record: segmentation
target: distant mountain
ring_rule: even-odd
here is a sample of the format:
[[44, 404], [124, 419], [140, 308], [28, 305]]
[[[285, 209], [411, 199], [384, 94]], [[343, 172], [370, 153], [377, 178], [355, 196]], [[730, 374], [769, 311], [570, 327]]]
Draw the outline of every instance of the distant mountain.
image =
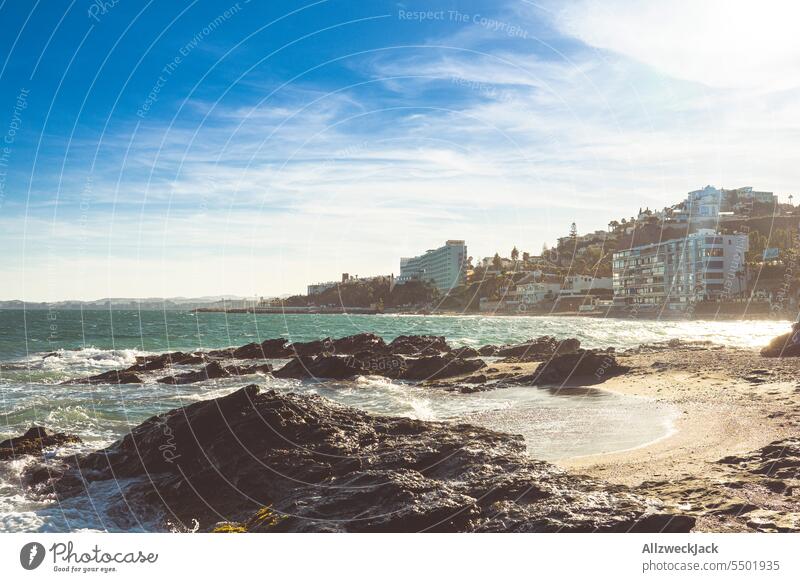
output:
[[66, 300], [54, 302], [27, 302], [20, 300], [10, 300], [0, 301], [0, 309], [14, 309], [39, 310], [47, 309], [66, 310], [74, 309], [93, 310], [119, 309], [128, 310], [183, 310], [204, 307], [224, 306], [235, 307], [250, 305], [257, 301], [257, 298], [248, 298], [232, 295], [221, 295], [217, 296], [154, 298], [105, 298], [87, 301], [75, 300]]

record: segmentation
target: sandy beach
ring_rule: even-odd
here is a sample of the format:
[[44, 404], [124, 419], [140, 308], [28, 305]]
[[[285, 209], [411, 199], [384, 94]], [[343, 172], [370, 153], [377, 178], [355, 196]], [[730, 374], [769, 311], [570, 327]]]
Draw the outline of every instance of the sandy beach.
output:
[[[797, 358], [778, 359], [761, 357], [756, 350], [721, 348], [681, 348], [619, 356], [619, 362], [632, 367], [629, 373], [612, 378], [602, 384], [602, 389], [671, 403], [682, 409], [673, 434], [648, 445], [628, 451], [563, 460], [559, 464], [574, 472], [591, 475], [607, 481], [643, 488], [659, 498], [700, 512], [697, 530], [781, 529], [779, 524], [796, 527], [799, 520], [797, 495], [791, 488], [797, 484], [795, 464], [794, 479], [784, 479], [784, 485], [757, 478], [751, 469], [748, 456], [777, 441], [796, 440], [800, 432], [800, 385], [797, 380], [800, 362]], [[721, 458], [739, 457], [740, 463], [720, 463]], [[787, 450], [787, 460], [791, 462], [791, 453]]]

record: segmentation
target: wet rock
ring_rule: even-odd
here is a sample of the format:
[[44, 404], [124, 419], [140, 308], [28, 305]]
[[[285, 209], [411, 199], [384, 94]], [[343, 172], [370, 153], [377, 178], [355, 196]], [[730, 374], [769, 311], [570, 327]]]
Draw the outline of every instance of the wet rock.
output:
[[107, 372], [92, 376], [79, 379], [65, 381], [61, 384], [69, 384], [73, 383], [78, 384], [142, 384], [144, 381], [134, 372], [126, 370], [112, 370]]
[[288, 348], [291, 355], [296, 356], [316, 356], [324, 353], [328, 354], [333, 352], [333, 343], [330, 337], [325, 339], [306, 342], [295, 342], [289, 345]]
[[574, 352], [580, 348], [580, 341], [574, 338], [568, 338], [563, 340], [559, 340], [551, 336], [543, 336], [524, 343], [505, 346], [502, 346], [495, 351], [494, 356], [506, 358], [507, 361], [521, 362], [548, 358], [558, 354], [565, 354]]
[[145, 372], [159, 370], [177, 365], [187, 365], [203, 363], [207, 360], [206, 354], [178, 352], [174, 352], [157, 355], [140, 356], [136, 357], [136, 363], [125, 370], [132, 372]]
[[258, 374], [265, 374], [270, 375], [273, 371], [273, 367], [269, 364], [255, 364], [246, 366], [235, 364], [234, 365], [226, 366], [224, 370], [233, 376], [240, 376]]
[[494, 356], [498, 350], [498, 346], [489, 344], [491, 345], [485, 345], [479, 348], [478, 351], [480, 356], [489, 357]]
[[381, 337], [371, 333], [361, 333], [354, 335], [345, 337], [332, 341], [333, 353], [340, 354], [353, 355], [364, 352], [375, 353], [382, 353], [386, 351], [387, 345]]
[[409, 355], [421, 354], [426, 355], [433, 355], [444, 352], [450, 352], [450, 347], [443, 336], [421, 335], [400, 335], [388, 344], [388, 349], [392, 354]]
[[21, 436], [10, 439], [0, 442], [0, 460], [9, 460], [26, 455], [41, 455], [43, 450], [63, 445], [69, 443], [78, 443], [82, 442], [80, 438], [76, 436], [63, 433], [54, 433], [43, 427], [33, 426]]
[[466, 347], [454, 348], [448, 353], [454, 357], [463, 358], [474, 358], [481, 357], [479, 351], [469, 346], [464, 346]]
[[795, 343], [791, 340], [795, 334], [794, 331], [774, 338], [768, 345], [761, 350], [761, 355], [765, 357], [796, 357], [800, 356], [800, 344]]
[[393, 379], [402, 379], [408, 367], [406, 363], [406, 359], [402, 356], [389, 354], [376, 354], [372, 353], [360, 353], [353, 357], [359, 362], [365, 374], [378, 375]]
[[366, 373], [361, 362], [351, 357], [341, 356], [302, 356], [294, 358], [274, 373], [275, 377], [301, 379], [312, 378], [341, 380], [350, 378]]
[[232, 357], [236, 359], [272, 359], [289, 357], [292, 352], [287, 347], [288, 340], [280, 337], [275, 339], [268, 339], [261, 343], [252, 343], [235, 349], [232, 353]]
[[434, 380], [470, 374], [487, 366], [484, 361], [477, 359], [463, 359], [446, 355], [438, 355], [406, 359], [406, 369], [402, 376], [403, 379], [420, 381], [427, 380]]
[[469, 425], [440, 423], [371, 415], [314, 396], [260, 392], [257, 386], [249, 386], [222, 398], [200, 402], [149, 419], [109, 448], [71, 460], [71, 468], [51, 485], [60, 499], [85, 494], [87, 484], [113, 480], [120, 489], [118, 508], [132, 519], [144, 520], [157, 516], [178, 525], [197, 519], [202, 530], [230, 531], [349, 531], [353, 532], [474, 531], [499, 532], [690, 531], [694, 518], [661, 510], [656, 503], [622, 486], [570, 474], [550, 464], [528, 458], [523, 438]]
[[199, 370], [162, 378], [158, 379], [158, 383], [180, 385], [193, 383], [215, 379], [230, 377], [232, 375], [230, 371], [225, 368], [221, 363], [215, 361], [211, 363]]
[[538, 385], [545, 384], [562, 384], [572, 380], [579, 381], [583, 384], [599, 383], [610, 377], [627, 372], [629, 368], [619, 364], [613, 354], [598, 351], [580, 350], [576, 352], [555, 356], [539, 365], [533, 375], [533, 383]]

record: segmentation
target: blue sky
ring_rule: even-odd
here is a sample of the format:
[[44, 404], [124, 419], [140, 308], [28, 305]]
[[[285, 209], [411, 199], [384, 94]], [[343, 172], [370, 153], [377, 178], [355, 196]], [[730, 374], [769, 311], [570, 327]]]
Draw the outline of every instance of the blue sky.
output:
[[475, 258], [518, 247], [536, 253], [576, 222], [580, 233], [596, 229], [643, 206], [661, 207], [706, 184], [728, 187], [749, 185], [785, 196], [796, 192], [800, 138], [800, 50], [793, 29], [797, 14], [790, 2], [536, 2], [322, 0], [314, 2], [21, 1], [0, 0], [0, 299], [53, 300], [71, 298], [280, 294], [304, 291], [306, 283], [337, 278], [342, 271], [364, 275], [398, 272], [399, 256], [416, 254], [452, 238], [464, 238]]

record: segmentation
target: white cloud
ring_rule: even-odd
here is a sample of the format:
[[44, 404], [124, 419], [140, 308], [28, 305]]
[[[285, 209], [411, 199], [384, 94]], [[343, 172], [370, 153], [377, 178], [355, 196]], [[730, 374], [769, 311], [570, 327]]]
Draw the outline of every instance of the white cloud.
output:
[[796, 87], [799, 81], [800, 45], [797, 41], [796, 27], [800, 14], [800, 5], [792, 0], [769, 0], [758, 2], [747, 0], [675, 0], [668, 2], [661, 0], [578, 0], [555, 6], [554, 24], [565, 34], [579, 39], [590, 46], [611, 51], [648, 65], [667, 75], [713, 87], [732, 88], [758, 88], [768, 85], [770, 90], [781, 87]]

